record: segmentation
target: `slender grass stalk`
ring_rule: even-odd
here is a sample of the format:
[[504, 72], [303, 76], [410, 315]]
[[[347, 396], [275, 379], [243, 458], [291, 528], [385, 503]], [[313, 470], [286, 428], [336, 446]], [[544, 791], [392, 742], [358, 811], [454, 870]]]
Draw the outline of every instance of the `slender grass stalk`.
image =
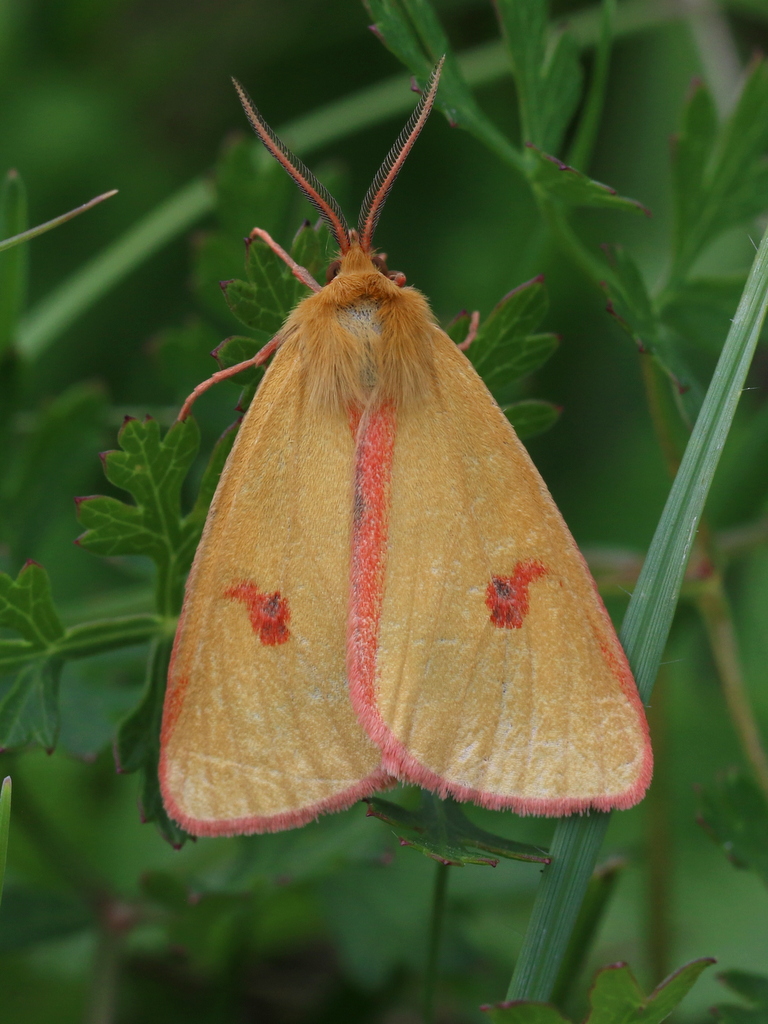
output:
[[9, 833], [12, 785], [10, 775], [4, 779], [0, 788], [0, 900], [1, 902], [6, 865]]
[[26, 360], [40, 355], [56, 337], [97, 300], [156, 251], [214, 207], [214, 190], [206, 179], [196, 179], [140, 221], [121, 238], [84, 265], [45, 298], [20, 321], [16, 342], [17, 352]]
[[423, 1024], [433, 1024], [434, 1018], [434, 1001], [436, 988], [437, 972], [440, 945], [445, 917], [446, 899], [450, 865], [438, 862], [436, 865], [428, 946], [425, 970], [424, 985]]
[[0, 253], [28, 241], [59, 226], [76, 217], [109, 198], [117, 194], [118, 190], [114, 189], [99, 195], [78, 207], [59, 216], [20, 233], [4, 239], [0, 243]]
[[[643, 701], [648, 702], [667, 639], [685, 570], [708, 493], [732, 420], [768, 307], [768, 235], [766, 231], [756, 256], [744, 292], [636, 585], [620, 634]], [[507, 994], [508, 999], [548, 1000], [609, 821], [609, 814], [592, 814], [561, 819], [557, 824], [551, 849], [553, 860], [543, 874], [523, 944]]]

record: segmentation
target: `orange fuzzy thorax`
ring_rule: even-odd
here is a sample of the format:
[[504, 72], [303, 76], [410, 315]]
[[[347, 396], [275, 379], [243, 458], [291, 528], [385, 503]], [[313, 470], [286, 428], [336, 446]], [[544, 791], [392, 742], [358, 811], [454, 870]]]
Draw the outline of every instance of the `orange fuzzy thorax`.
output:
[[410, 404], [429, 393], [434, 377], [433, 337], [437, 329], [433, 315], [424, 296], [415, 289], [400, 287], [379, 270], [357, 243], [342, 256], [339, 274], [321, 290], [299, 304], [285, 323], [283, 349], [299, 345], [304, 365], [311, 366], [309, 400], [324, 408], [344, 409], [377, 407], [390, 401], [397, 409]]

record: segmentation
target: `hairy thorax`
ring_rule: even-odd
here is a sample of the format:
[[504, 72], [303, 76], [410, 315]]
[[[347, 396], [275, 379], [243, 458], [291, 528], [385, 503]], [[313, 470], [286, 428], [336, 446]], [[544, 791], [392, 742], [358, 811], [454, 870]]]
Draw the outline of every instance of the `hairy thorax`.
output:
[[305, 366], [309, 400], [326, 407], [343, 408], [370, 408], [386, 402], [401, 407], [417, 400], [431, 389], [433, 378], [433, 348], [437, 327], [425, 298], [416, 289], [400, 287], [373, 265], [369, 257], [355, 244], [343, 257], [339, 274], [319, 292], [307, 298], [296, 307], [285, 325], [283, 347], [299, 346]]

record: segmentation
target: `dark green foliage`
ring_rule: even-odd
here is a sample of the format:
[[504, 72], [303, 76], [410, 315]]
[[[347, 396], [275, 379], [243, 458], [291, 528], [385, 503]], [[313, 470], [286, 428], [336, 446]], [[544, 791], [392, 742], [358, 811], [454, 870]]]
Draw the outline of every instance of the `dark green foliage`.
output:
[[720, 974], [718, 979], [735, 994], [743, 998], [750, 1005], [719, 1004], [712, 1009], [717, 1019], [727, 1024], [764, 1024], [768, 1019], [768, 980], [765, 976], [736, 970], [729, 970]]
[[753, 871], [768, 885], [768, 802], [764, 794], [754, 781], [741, 772], [734, 770], [724, 775], [715, 782], [701, 788], [699, 794], [700, 808], [699, 821], [722, 848], [728, 858], [736, 867]]
[[[411, 846], [438, 862], [448, 865], [483, 864], [496, 867], [499, 856], [519, 860], [548, 863], [546, 852], [529, 845], [515, 842], [492, 834], [474, 825], [466, 816], [458, 804], [449, 799], [441, 801], [428, 792], [422, 792], [419, 809], [412, 811], [379, 797], [370, 797], [368, 814], [380, 819], [393, 827], [401, 844]], [[497, 856], [487, 857], [487, 853]]]
[[[439, 56], [447, 55], [437, 103], [457, 131], [433, 120], [399, 180], [379, 229], [395, 266], [428, 295], [440, 320], [461, 308], [483, 312], [468, 354], [521, 436], [531, 436], [567, 419], [531, 449], [579, 541], [596, 542], [606, 564], [627, 566], [620, 585], [630, 592], [669, 483], [651, 433], [639, 381], [654, 378], [671, 424], [671, 464], [681, 454], [747, 278], [755, 216], [765, 211], [768, 78], [763, 62], [752, 63], [743, 92], [724, 80], [719, 94], [686, 79], [713, 61], [687, 52], [705, 45], [673, 4], [663, 15], [683, 23], [662, 27], [652, 4], [618, 5], [619, 58], [610, 69], [611, 5], [548, 8], [541, 0], [500, 0], [495, 4], [370, 0], [369, 12], [394, 61], [363, 31], [365, 13], [353, 4], [313, 11], [308, 4], [187, 9], [174, 1], [150, 24], [136, 5], [65, 0], [43, 24], [31, 4], [5, 20], [3, 135], [7, 160], [24, 172], [34, 222], [115, 183], [122, 191], [113, 203], [25, 247], [0, 252], [0, 561], [0, 747], [15, 788], [5, 903], [0, 910], [0, 1004], [8, 1024], [151, 1021], [168, 1023], [376, 1024], [417, 1013], [427, 955], [434, 859], [470, 865], [450, 873], [433, 1020], [480, 1022], [479, 1003], [504, 993], [513, 963], [527, 957], [526, 921], [553, 825], [461, 808], [408, 792], [371, 803], [388, 824], [367, 820], [362, 804], [289, 833], [189, 843], [163, 811], [157, 785], [158, 736], [167, 664], [186, 575], [218, 477], [237, 432], [232, 387], [213, 388], [195, 407], [196, 421], [171, 427], [184, 397], [209, 374], [253, 357], [308, 291], [262, 241], [243, 242], [261, 226], [322, 284], [334, 254], [328, 231], [303, 220], [311, 211], [290, 180], [249, 135], [226, 75], [241, 77], [269, 119], [293, 117], [284, 137], [351, 211], [415, 102], [397, 62], [423, 87]], [[640, 928], [667, 877], [674, 934], [697, 956], [729, 942], [729, 965], [760, 968], [763, 907], [749, 895], [760, 882], [735, 875], [694, 828], [691, 790], [740, 756], [692, 607], [677, 622], [668, 656], [667, 745], [658, 744], [660, 786], [652, 806], [614, 817], [607, 845], [630, 858], [626, 885], [615, 873], [592, 878], [550, 1005], [525, 1002], [490, 1012], [490, 1019], [556, 1024], [585, 1016], [587, 977], [628, 948], [660, 979], [664, 924]], [[760, 356], [725, 454], [726, 468], [685, 594], [695, 598], [727, 569], [745, 676], [761, 717], [764, 666], [766, 439], [763, 360]], [[745, 770], [704, 787], [699, 800], [706, 826], [732, 861], [766, 879], [766, 801]], [[623, 965], [601, 972], [590, 996], [589, 1024], [660, 1021], [680, 1000], [705, 964], [695, 961], [646, 998]], [[725, 1021], [768, 1021], [765, 978], [731, 969], [722, 978], [736, 996], [717, 1010]], [[72, 496], [102, 490], [95, 452], [110, 447], [126, 413], [130, 416], [104, 466], [115, 492], [79, 502], [88, 554], [76, 549]], [[10, 174], [0, 198], [4, 235], [25, 227], [22, 179]], [[718, 25], [747, 54], [761, 38], [742, 2], [740, 17]], [[706, 977], [680, 1010], [700, 1018], [717, 997]], [[187, 182], [231, 127], [208, 186]], [[245, 411], [265, 369], [251, 368], [233, 379]], [[453, 341], [464, 342], [472, 319], [464, 312], [447, 326]], [[645, 208], [622, 192], [653, 205], [655, 221], [625, 216]], [[32, 309], [26, 312], [26, 259], [32, 254]], [[670, 188], [666, 135], [677, 128]], [[180, 236], [199, 224], [188, 263]], [[158, 221], [136, 219], [171, 196]], [[197, 213], [180, 216], [187, 193], [196, 195]], [[344, 160], [328, 173], [315, 157]]]
[[[689, 963], [672, 974], [648, 996], [644, 997], [628, 965], [621, 963], [609, 966], [598, 972], [592, 984], [589, 996], [590, 1010], [583, 1024], [661, 1024], [678, 1006], [703, 971], [715, 962], [709, 957]], [[518, 1002], [485, 1007], [493, 1024], [561, 1024], [567, 1020], [555, 1007], [537, 1003]]]

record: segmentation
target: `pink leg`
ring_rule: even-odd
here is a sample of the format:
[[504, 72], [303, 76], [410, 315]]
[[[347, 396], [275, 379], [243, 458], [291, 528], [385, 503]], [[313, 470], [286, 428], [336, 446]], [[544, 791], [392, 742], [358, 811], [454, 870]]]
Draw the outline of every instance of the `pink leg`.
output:
[[466, 351], [474, 340], [477, 335], [480, 317], [479, 311], [474, 311], [471, 315], [469, 329], [466, 337], [464, 341], [458, 344], [458, 348], [463, 351]]
[[198, 385], [188, 397], [183, 405], [177, 418], [177, 422], [185, 420], [189, 414], [191, 408], [198, 397], [216, 383], [234, 376], [243, 370], [263, 364], [277, 349], [282, 339], [278, 332], [254, 357], [222, 370], [218, 371], [205, 381]]
[[306, 269], [297, 264], [287, 252], [277, 243], [272, 238], [264, 229], [258, 228], [254, 228], [249, 235], [249, 239], [257, 237], [266, 243], [287, 265], [295, 277], [308, 287], [315, 292], [321, 291], [321, 287], [309, 273]]

